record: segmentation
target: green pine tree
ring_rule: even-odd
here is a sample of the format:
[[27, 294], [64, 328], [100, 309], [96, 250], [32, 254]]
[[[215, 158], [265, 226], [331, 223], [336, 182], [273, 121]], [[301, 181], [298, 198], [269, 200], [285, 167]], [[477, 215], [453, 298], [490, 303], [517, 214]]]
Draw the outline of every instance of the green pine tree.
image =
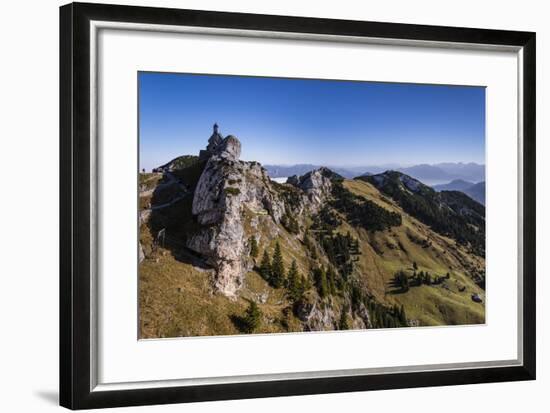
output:
[[398, 315], [399, 320], [402, 325], [403, 326], [407, 326], [407, 319], [403, 305], [401, 305]]
[[335, 271], [329, 266], [326, 272], [326, 278], [327, 282], [328, 292], [332, 295], [336, 294]]
[[313, 272], [316, 287], [319, 294], [321, 298], [323, 298], [327, 296], [329, 292], [327, 283], [326, 274], [323, 268], [321, 267], [317, 267]]
[[258, 245], [255, 237], [250, 237], [249, 241], [250, 249], [250, 256], [253, 258], [257, 258], [259, 252], [258, 247]]
[[264, 280], [269, 281], [271, 278], [271, 264], [267, 249], [265, 249], [263, 255], [259, 269], [260, 274]]
[[399, 286], [402, 292], [406, 292], [409, 291], [409, 280], [407, 274], [403, 271], [398, 271], [394, 276], [394, 282], [396, 286]]
[[432, 282], [432, 278], [430, 274], [428, 273], [430, 272], [425, 272], [424, 279], [424, 283], [427, 285], [431, 285]]
[[271, 283], [275, 288], [279, 288], [283, 286], [285, 282], [285, 273], [283, 260], [280, 245], [277, 240], [274, 253], [271, 264]]
[[303, 292], [305, 292], [309, 290], [313, 287], [312, 283], [309, 277], [308, 276], [304, 276], [303, 278], [302, 276], [301, 283]]
[[297, 265], [295, 260], [293, 260], [287, 276], [287, 286], [289, 299], [294, 302], [298, 301], [301, 297], [303, 295], [303, 291], [302, 278], [298, 271]]
[[344, 309], [342, 309], [338, 327], [340, 331], [341, 330], [348, 330], [349, 328], [348, 320], [346, 312]]
[[303, 238], [303, 243], [305, 247], [309, 250], [311, 249], [311, 241], [309, 237], [309, 233], [306, 229], [306, 231]]
[[311, 257], [313, 260], [317, 260], [318, 258], [317, 249], [313, 246], [312, 245], [311, 252]]
[[249, 333], [253, 333], [260, 326], [262, 313], [259, 308], [255, 302], [251, 301], [246, 311], [244, 316], [243, 321], [244, 332]]

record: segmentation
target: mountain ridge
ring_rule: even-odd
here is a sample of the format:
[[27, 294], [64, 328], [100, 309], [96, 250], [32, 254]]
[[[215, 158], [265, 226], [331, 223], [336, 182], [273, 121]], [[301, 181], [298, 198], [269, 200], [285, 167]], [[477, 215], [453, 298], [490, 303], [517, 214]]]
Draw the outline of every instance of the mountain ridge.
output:
[[445, 184], [431, 186], [437, 191], [450, 190], [456, 190], [464, 193], [476, 201], [484, 205], [485, 205], [485, 180], [477, 183], [473, 183], [461, 180], [455, 180]]
[[485, 207], [459, 191], [445, 191], [439, 192], [415, 179], [399, 171], [387, 171], [381, 174], [357, 178], [371, 183], [385, 194], [393, 198], [407, 213], [411, 214], [443, 235], [451, 236], [464, 245], [469, 245], [474, 253], [483, 257], [485, 253]]
[[275, 178], [286, 177], [294, 175], [302, 175], [310, 171], [324, 166], [333, 170], [346, 178], [353, 178], [367, 174], [376, 174], [384, 172], [387, 170], [395, 170], [406, 174], [427, 184], [446, 182], [459, 179], [467, 181], [479, 182], [485, 180], [485, 165], [479, 164], [473, 162], [465, 163], [461, 162], [451, 163], [421, 164], [404, 167], [397, 165], [380, 165], [348, 167], [342, 167], [326, 165], [308, 164], [284, 165], [275, 165], [269, 164], [265, 165], [266, 170], [271, 178]]
[[[484, 322], [484, 307], [469, 298], [472, 293], [484, 298], [484, 257], [473, 253], [468, 242], [448, 238], [452, 231], [436, 231], [422, 219], [408, 213], [400, 202], [379, 188], [367, 178], [350, 180], [328, 168], [320, 168], [291, 178], [284, 184], [273, 182], [259, 162], [240, 160], [240, 143], [236, 137], [217, 137], [200, 156], [183, 156], [185, 162], [166, 164], [154, 173], [140, 175], [140, 309], [140, 338], [236, 334], [246, 332], [283, 332], [480, 323]], [[464, 213], [472, 226], [484, 210], [453, 192], [438, 197], [454, 221]], [[437, 192], [411, 177], [400, 173], [399, 180], [408, 192], [429, 195]], [[246, 312], [252, 302], [261, 313], [259, 324], [247, 325]]]

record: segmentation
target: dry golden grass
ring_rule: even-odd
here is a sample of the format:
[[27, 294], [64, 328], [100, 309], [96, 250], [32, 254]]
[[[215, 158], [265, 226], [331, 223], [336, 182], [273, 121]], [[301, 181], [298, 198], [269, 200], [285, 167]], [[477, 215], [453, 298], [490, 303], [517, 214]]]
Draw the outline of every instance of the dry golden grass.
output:
[[[359, 257], [358, 267], [373, 295], [379, 300], [388, 304], [404, 305], [408, 318], [419, 320], [421, 325], [448, 325], [485, 323], [485, 306], [472, 301], [471, 296], [474, 292], [484, 299], [484, 291], [468, 275], [472, 269], [483, 269], [485, 264], [482, 258], [474, 256], [450, 239], [431, 231], [429, 227], [403, 212], [399, 206], [384, 196], [372, 185], [364, 181], [346, 180], [343, 185], [355, 194], [366, 198], [389, 210], [400, 213], [403, 219], [402, 226], [373, 234], [344, 225], [343, 231], [350, 230], [354, 236], [358, 236], [362, 241], [362, 253]], [[448, 271], [452, 277], [443, 284], [448, 285], [449, 291], [441, 285], [413, 287], [405, 294], [392, 294], [390, 283], [396, 271], [407, 269], [411, 272], [413, 262], [417, 263], [419, 270], [429, 271], [431, 275], [444, 276]], [[410, 239], [428, 239], [432, 245], [426, 248]], [[462, 292], [458, 292], [458, 285], [466, 289]]]
[[262, 321], [256, 333], [264, 333], [302, 331], [301, 323], [291, 314], [285, 316], [283, 310], [290, 305], [286, 298], [284, 289], [273, 289], [255, 272], [246, 273], [244, 284], [237, 299], [233, 300], [215, 292], [212, 287], [213, 274], [211, 270], [200, 268], [179, 260], [167, 249], [158, 247], [154, 250], [151, 245], [152, 238], [147, 227], [142, 225], [141, 241], [146, 251], [150, 251], [147, 258], [139, 265], [139, 287], [140, 339], [188, 336], [223, 335], [243, 334], [238, 329], [238, 318], [243, 316], [251, 299], [257, 303], [262, 313]]
[[[430, 228], [405, 214], [398, 206], [367, 182], [345, 180], [344, 185], [354, 193], [372, 200], [382, 207], [400, 213], [404, 219], [401, 226], [373, 234], [345, 223], [338, 229], [343, 233], [349, 232], [360, 240], [361, 253], [356, 264], [356, 274], [362, 279], [368, 294], [387, 305], [403, 304], [408, 317], [425, 326], [434, 325], [476, 324], [485, 322], [485, 305], [471, 301], [471, 294], [476, 293], [485, 299], [484, 291], [475, 284], [469, 276], [472, 269], [484, 268], [484, 260], [470, 254], [452, 240], [432, 232]], [[152, 246], [152, 236], [148, 227], [144, 224], [141, 229], [140, 240], [148, 257], [139, 265], [139, 292], [140, 338], [241, 334], [237, 320], [243, 316], [251, 299], [257, 303], [262, 313], [261, 324], [256, 333], [302, 331], [302, 325], [292, 314], [284, 289], [274, 289], [253, 270], [246, 274], [244, 285], [237, 298], [233, 300], [215, 292], [212, 287], [213, 271], [190, 265], [189, 261], [176, 256], [169, 250]], [[244, 224], [246, 237], [254, 236], [259, 239], [259, 261], [265, 248], [272, 255], [276, 242], [280, 243], [286, 269], [295, 259], [301, 274], [306, 275], [313, 266], [329, 264], [325, 258], [313, 260], [298, 236], [273, 223], [270, 217], [261, 211], [244, 210]], [[419, 269], [440, 276], [450, 272], [450, 279], [439, 285], [411, 287], [407, 293], [400, 294], [393, 292], [390, 283], [396, 271], [405, 270], [412, 272], [412, 262], [417, 262]], [[193, 229], [189, 205], [178, 207], [178, 211], [162, 216], [163, 224], [173, 224], [181, 236]], [[429, 246], [423, 246], [418, 240], [429, 240]], [[337, 296], [334, 301], [338, 306], [341, 300]]]

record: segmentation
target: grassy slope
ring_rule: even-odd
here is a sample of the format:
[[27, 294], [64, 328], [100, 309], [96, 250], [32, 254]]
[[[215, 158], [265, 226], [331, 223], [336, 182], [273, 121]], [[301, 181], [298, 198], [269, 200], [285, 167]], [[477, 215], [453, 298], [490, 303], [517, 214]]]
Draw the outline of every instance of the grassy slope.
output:
[[[284, 289], [273, 289], [254, 271], [247, 273], [244, 285], [237, 300], [232, 300], [214, 292], [211, 281], [213, 276], [212, 270], [199, 268], [179, 259], [169, 249], [159, 248], [153, 249], [151, 231], [147, 225], [142, 225], [140, 239], [148, 256], [139, 266], [139, 292], [140, 338], [240, 334], [235, 318], [243, 315], [251, 299], [257, 303], [263, 315], [261, 324], [256, 333], [302, 331], [301, 325], [289, 310], [286, 317], [282, 311], [290, 305], [285, 296]], [[286, 269], [295, 258], [302, 275], [309, 268], [300, 241], [282, 228], [273, 224], [270, 217], [263, 215], [257, 215], [247, 211], [245, 221], [245, 228], [248, 235], [260, 233], [260, 258], [264, 248], [272, 255], [276, 240], [280, 242]], [[189, 215], [191, 210], [179, 207], [177, 215], [180, 223], [192, 219], [180, 215], [185, 209]], [[255, 229], [249, 222], [255, 218]]]
[[[227, 335], [240, 334], [233, 318], [243, 316], [250, 299], [258, 302], [263, 298], [265, 302], [258, 304], [263, 314], [261, 326], [256, 333], [302, 331], [299, 322], [291, 315], [286, 321], [290, 328], [283, 327], [283, 309], [288, 306], [283, 289], [272, 289], [256, 272], [250, 272], [246, 275], [245, 282], [238, 300], [231, 300], [220, 294], [214, 293], [211, 282], [212, 278], [211, 270], [199, 268], [179, 260], [167, 249], [159, 248], [140, 264], [139, 302], [140, 312], [140, 338], [210, 335]], [[142, 231], [142, 242], [146, 239], [148, 230], [144, 227]]]
[[[344, 184], [351, 191], [403, 216], [403, 225], [387, 231], [370, 234], [363, 230], [354, 228], [345, 223], [341, 227], [342, 232], [350, 232], [361, 240], [361, 253], [356, 268], [364, 279], [370, 293], [385, 304], [403, 304], [409, 318], [417, 320], [422, 325], [484, 323], [484, 305], [473, 302], [470, 297], [474, 291], [484, 298], [484, 293], [467, 275], [469, 266], [476, 268], [484, 265], [483, 260], [469, 255], [451, 240], [433, 233], [428, 227], [408, 216], [395, 204], [367, 182], [346, 180]], [[282, 311], [289, 306], [282, 289], [273, 289], [254, 271], [248, 273], [238, 299], [234, 301], [214, 292], [211, 285], [212, 270], [198, 268], [174, 256], [173, 252], [163, 248], [151, 249], [152, 237], [148, 225], [142, 225], [140, 238], [148, 257], [140, 264], [140, 287], [139, 298], [141, 338], [240, 334], [233, 316], [243, 316], [250, 299], [257, 301], [263, 315], [258, 333], [273, 332], [301, 331], [301, 325], [291, 312], [286, 317]], [[277, 225], [262, 211], [244, 211], [245, 233], [249, 236], [259, 236], [259, 261], [266, 247], [271, 255], [276, 241], [280, 242], [286, 269], [295, 258], [301, 274], [306, 274], [314, 264], [299, 238]], [[449, 271], [452, 275], [445, 290], [442, 285], [413, 287], [405, 294], [392, 294], [389, 283], [395, 271], [411, 267], [414, 260], [421, 270], [427, 270], [434, 275], [442, 275]], [[427, 249], [413, 242], [408, 234], [421, 239], [429, 238], [433, 245]], [[181, 224], [191, 218], [181, 216], [182, 211], [190, 212], [189, 208], [179, 208], [176, 215], [182, 231], [188, 226]], [[466, 286], [464, 293], [457, 290], [460, 286]]]
[[[380, 300], [404, 305], [408, 318], [418, 320], [421, 325], [461, 324], [484, 323], [484, 305], [471, 301], [471, 295], [476, 292], [484, 299], [484, 291], [475, 284], [468, 276], [470, 268], [483, 268], [484, 259], [469, 254], [452, 240], [434, 233], [425, 225], [404, 213], [399, 207], [370, 184], [362, 181], [346, 180], [343, 185], [357, 195], [365, 197], [390, 210], [400, 213], [403, 219], [403, 224], [388, 231], [371, 234], [346, 227], [342, 230], [350, 230], [362, 240], [362, 253], [358, 265], [372, 293]], [[396, 270], [407, 269], [412, 275], [412, 264], [415, 260], [420, 270], [428, 271], [433, 275], [441, 276], [449, 272], [452, 276], [441, 285], [411, 287], [408, 293], [394, 294], [389, 284]], [[431, 240], [431, 246], [426, 248], [410, 239], [427, 239]], [[459, 292], [459, 287], [467, 287], [463, 292]]]

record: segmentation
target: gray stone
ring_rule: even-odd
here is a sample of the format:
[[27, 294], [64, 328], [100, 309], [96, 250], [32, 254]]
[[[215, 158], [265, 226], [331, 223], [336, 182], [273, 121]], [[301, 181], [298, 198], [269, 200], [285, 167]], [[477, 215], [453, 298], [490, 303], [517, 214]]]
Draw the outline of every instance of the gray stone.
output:
[[304, 192], [309, 202], [307, 202], [308, 208], [312, 213], [317, 212], [328, 198], [331, 196], [332, 186], [330, 178], [332, 172], [325, 168], [320, 168], [299, 177], [293, 176], [288, 179], [287, 182], [300, 189]]
[[264, 169], [256, 162], [239, 161], [241, 146], [237, 138], [229, 135], [217, 148], [216, 153], [209, 158], [196, 186], [192, 206], [192, 213], [203, 227], [187, 240], [187, 247], [203, 256], [215, 270], [214, 287], [228, 297], [234, 297], [243, 284], [244, 276], [250, 268], [247, 251], [247, 239], [244, 229], [243, 207], [253, 211], [266, 211], [275, 222], [279, 222], [284, 210], [284, 206], [270, 186], [270, 181]]
[[145, 258], [145, 256], [142, 244], [139, 241], [139, 263], [141, 263]]

